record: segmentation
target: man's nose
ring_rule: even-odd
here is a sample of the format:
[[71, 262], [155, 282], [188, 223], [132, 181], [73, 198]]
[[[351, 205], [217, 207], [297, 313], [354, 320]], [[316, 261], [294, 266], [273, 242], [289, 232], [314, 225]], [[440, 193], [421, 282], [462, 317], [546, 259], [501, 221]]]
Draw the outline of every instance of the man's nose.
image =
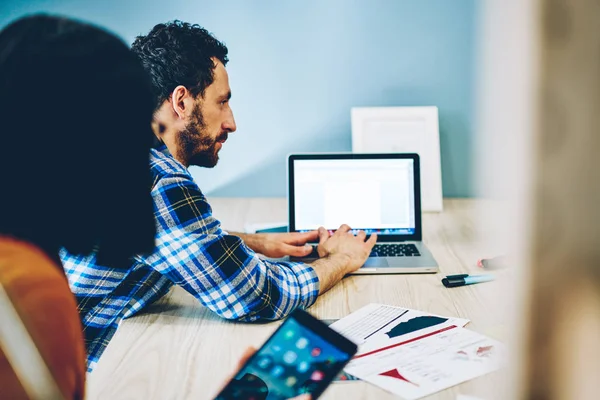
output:
[[225, 120], [222, 126], [223, 130], [230, 132], [234, 132], [237, 128], [233, 114], [232, 112], [229, 117]]

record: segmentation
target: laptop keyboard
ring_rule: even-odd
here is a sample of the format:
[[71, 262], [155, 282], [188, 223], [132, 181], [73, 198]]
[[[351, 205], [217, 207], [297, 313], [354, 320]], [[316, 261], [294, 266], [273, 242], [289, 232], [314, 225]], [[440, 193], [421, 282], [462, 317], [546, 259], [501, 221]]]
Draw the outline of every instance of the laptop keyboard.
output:
[[[421, 256], [417, 248], [414, 244], [376, 244], [370, 253], [370, 257], [400, 257], [404, 256], [409, 257]], [[319, 258], [316, 244], [315, 246], [314, 244], [312, 253], [306, 256], [306, 258]]]
[[400, 257], [405, 256], [409, 257], [420, 256], [420, 254], [417, 248], [414, 244], [376, 244], [371, 252], [370, 257]]

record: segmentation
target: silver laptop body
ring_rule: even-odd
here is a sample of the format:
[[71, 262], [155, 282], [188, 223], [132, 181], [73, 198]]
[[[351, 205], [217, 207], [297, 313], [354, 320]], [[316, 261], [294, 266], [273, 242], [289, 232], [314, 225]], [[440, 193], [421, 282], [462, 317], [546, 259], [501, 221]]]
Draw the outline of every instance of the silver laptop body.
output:
[[[332, 232], [345, 222], [353, 229], [365, 230], [368, 234], [377, 233], [378, 239], [374, 250], [363, 267], [353, 274], [380, 274], [435, 273], [439, 271], [437, 263], [422, 241], [419, 156], [415, 154], [345, 154], [317, 153], [313, 154], [296, 154], [288, 156], [288, 204], [290, 232], [307, 232], [323, 226]], [[315, 260], [314, 255], [296, 260], [308, 262]]]

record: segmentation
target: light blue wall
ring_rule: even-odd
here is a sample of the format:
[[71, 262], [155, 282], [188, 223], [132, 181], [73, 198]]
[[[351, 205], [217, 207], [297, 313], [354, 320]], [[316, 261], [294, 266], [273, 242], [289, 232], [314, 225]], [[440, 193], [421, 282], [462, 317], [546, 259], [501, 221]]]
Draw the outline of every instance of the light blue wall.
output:
[[472, 178], [473, 159], [472, 155], [474, 110], [476, 0], [276, 0], [262, 1], [106, 0], [100, 1], [78, 0], [3, 0], [0, 5], [0, 27], [26, 13], [41, 11], [65, 14], [101, 24], [119, 34], [130, 43], [137, 34], [146, 33], [154, 24], [177, 18], [205, 26], [229, 47], [231, 60], [228, 68], [233, 94], [232, 106], [238, 127], [221, 152], [221, 161], [214, 170], [194, 168], [192, 172], [203, 191], [212, 196], [285, 196], [285, 158], [288, 153], [311, 151], [349, 151], [351, 147], [350, 110], [353, 106], [435, 105], [439, 106], [444, 196], [474, 196]]

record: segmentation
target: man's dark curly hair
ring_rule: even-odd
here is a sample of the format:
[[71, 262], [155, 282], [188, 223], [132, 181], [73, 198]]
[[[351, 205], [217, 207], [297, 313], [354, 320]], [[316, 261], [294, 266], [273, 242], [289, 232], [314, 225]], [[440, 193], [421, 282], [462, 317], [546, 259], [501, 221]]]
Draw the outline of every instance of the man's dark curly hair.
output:
[[199, 95], [204, 96], [204, 90], [214, 81], [214, 63], [212, 58], [216, 58], [226, 66], [228, 50], [226, 46], [205, 29], [198, 25], [175, 20], [164, 24], [157, 24], [146, 36], [137, 36], [132, 45], [132, 51], [138, 56], [151, 78], [153, 85], [157, 108], [167, 99], [178, 85], [183, 85], [195, 96]]

